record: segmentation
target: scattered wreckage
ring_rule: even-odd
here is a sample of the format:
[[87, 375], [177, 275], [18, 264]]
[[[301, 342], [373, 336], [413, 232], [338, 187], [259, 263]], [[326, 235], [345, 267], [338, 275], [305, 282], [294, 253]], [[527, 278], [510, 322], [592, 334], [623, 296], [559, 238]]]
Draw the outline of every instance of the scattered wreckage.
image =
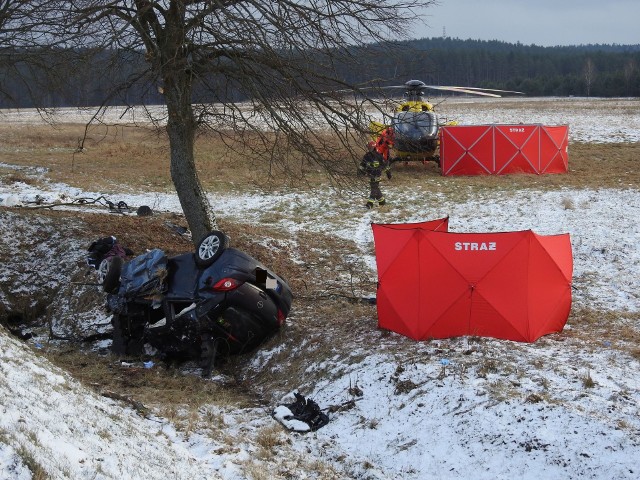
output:
[[271, 416], [289, 430], [299, 432], [304, 432], [315, 431], [324, 426], [329, 422], [329, 416], [323, 412], [316, 402], [309, 398], [306, 398], [297, 392], [294, 391], [295, 401], [290, 403], [286, 403], [275, 408]]
[[210, 375], [216, 359], [225, 355], [243, 353], [254, 349], [279, 329], [289, 314], [293, 296], [290, 288], [285, 281], [251, 256], [229, 246], [229, 238], [221, 231], [211, 231], [200, 240], [194, 252], [168, 258], [162, 250], [156, 248], [125, 263], [124, 257], [131, 252], [121, 246], [114, 237], [106, 237], [90, 244], [87, 262], [97, 270], [102, 287], [107, 294], [107, 307], [112, 312], [113, 338], [112, 349], [114, 353], [136, 356], [143, 354], [146, 343], [165, 356], [199, 360], [205, 376]]

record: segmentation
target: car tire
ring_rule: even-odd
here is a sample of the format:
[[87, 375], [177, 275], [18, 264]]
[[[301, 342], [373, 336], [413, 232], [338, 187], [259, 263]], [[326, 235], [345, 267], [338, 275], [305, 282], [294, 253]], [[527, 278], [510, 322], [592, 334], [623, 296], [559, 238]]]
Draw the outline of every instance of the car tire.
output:
[[103, 290], [107, 293], [116, 293], [120, 285], [120, 276], [124, 259], [118, 256], [114, 256], [103, 260], [98, 269], [98, 273], [102, 284]]
[[195, 263], [200, 267], [207, 267], [215, 262], [229, 245], [229, 239], [225, 234], [219, 231], [212, 231], [208, 233], [198, 242], [195, 253]]
[[138, 357], [144, 352], [144, 329], [141, 324], [132, 322], [132, 319], [124, 315], [115, 314], [111, 321], [113, 328], [111, 351], [115, 354]]

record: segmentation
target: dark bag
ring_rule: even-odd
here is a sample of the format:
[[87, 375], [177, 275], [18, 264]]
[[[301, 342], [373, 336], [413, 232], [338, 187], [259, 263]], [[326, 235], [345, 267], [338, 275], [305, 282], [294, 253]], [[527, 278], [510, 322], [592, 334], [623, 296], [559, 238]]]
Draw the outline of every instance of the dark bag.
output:
[[283, 405], [291, 411], [293, 419], [305, 422], [314, 431], [326, 425], [329, 421], [329, 417], [321, 411], [317, 403], [310, 399], [308, 399], [296, 392], [294, 393], [297, 400], [293, 403]]
[[97, 269], [102, 261], [113, 248], [117, 242], [114, 236], [109, 237], [105, 237], [92, 242], [88, 249], [87, 264]]
[[118, 256], [124, 259], [127, 256], [133, 255], [133, 251], [120, 245], [114, 236], [102, 238], [91, 243], [88, 249], [87, 262], [88, 265], [93, 267], [97, 270], [104, 259], [116, 256]]

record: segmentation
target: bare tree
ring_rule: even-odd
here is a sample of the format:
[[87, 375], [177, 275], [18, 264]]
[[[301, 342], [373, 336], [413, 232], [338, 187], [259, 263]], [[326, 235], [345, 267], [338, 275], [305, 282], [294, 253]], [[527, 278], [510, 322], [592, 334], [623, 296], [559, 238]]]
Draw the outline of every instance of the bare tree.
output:
[[17, 56], [15, 45], [19, 36], [25, 34], [27, 26], [18, 20], [20, 9], [16, 2], [9, 0], [0, 0], [0, 70], [2, 74], [0, 77], [0, 95], [10, 97], [5, 88], [5, 84], [10, 74], [10, 70], [19, 62]]
[[625, 64], [623, 68], [623, 72], [625, 83], [626, 91], [627, 95], [630, 95], [631, 89], [631, 85], [632, 79], [634, 74], [637, 69], [637, 66], [634, 59], [629, 59]]
[[68, 81], [69, 73], [77, 69], [73, 62], [86, 57], [88, 51], [80, 55], [78, 50], [74, 51], [70, 46], [78, 44], [71, 35], [65, 36], [57, 35], [60, 30], [60, 14], [50, 15], [54, 5], [50, 1], [36, 0], [0, 0], [0, 94], [6, 102], [24, 105], [30, 103], [39, 108], [47, 105], [49, 99], [56, 95]]
[[[199, 130], [208, 129], [231, 141], [232, 136], [245, 135], [258, 153], [268, 152], [271, 161], [285, 168], [289, 159], [301, 157], [321, 165], [332, 175], [340, 175], [340, 165], [336, 160], [340, 148], [348, 146], [362, 124], [362, 104], [347, 102], [322, 92], [353, 87], [340, 74], [340, 65], [358, 63], [364, 43], [389, 41], [388, 35], [407, 31], [406, 26], [420, 20], [418, 10], [435, 2], [416, 0], [74, 0], [67, 1], [38, 0], [20, 3], [29, 22], [38, 27], [22, 38], [81, 52], [109, 49], [116, 52], [144, 55], [146, 66], [133, 72], [121, 88], [126, 89], [137, 83], [153, 84], [164, 97], [166, 113], [165, 123], [170, 145], [171, 175], [184, 213], [195, 240], [216, 226], [216, 218], [198, 179], [194, 154], [194, 141]], [[318, 131], [319, 123], [329, 127], [336, 143], [329, 145]]]
[[594, 80], [596, 71], [595, 66], [592, 60], [588, 57], [586, 60], [583, 71], [585, 81], [586, 85], [586, 92], [588, 98], [590, 95], [591, 87]]

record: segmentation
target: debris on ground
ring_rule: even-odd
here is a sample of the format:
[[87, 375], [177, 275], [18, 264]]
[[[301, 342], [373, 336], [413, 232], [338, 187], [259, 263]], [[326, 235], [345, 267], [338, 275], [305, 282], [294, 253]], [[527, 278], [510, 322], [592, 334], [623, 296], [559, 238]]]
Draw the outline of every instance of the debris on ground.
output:
[[102, 261], [116, 256], [124, 259], [128, 256], [132, 256], [134, 252], [131, 250], [121, 245], [117, 240], [115, 236], [110, 236], [108, 237], [104, 237], [92, 242], [88, 248], [87, 264], [97, 270], [99, 270]]
[[51, 209], [55, 207], [66, 206], [80, 206], [101, 205], [109, 208], [110, 212], [123, 214], [128, 213], [132, 210], [125, 201], [119, 201], [115, 202], [108, 199], [102, 195], [96, 198], [84, 197], [77, 198], [68, 202], [59, 202], [45, 203], [43, 198], [37, 195], [34, 201], [25, 202], [28, 208], [35, 209], [46, 208]]
[[324, 426], [329, 422], [329, 418], [312, 399], [306, 398], [297, 392], [294, 392], [296, 401], [292, 403], [280, 405], [273, 411], [273, 417], [286, 428], [293, 431], [302, 432], [315, 431]]
[[189, 229], [186, 227], [182, 226], [166, 221], [165, 220], [165, 225], [171, 230], [179, 235], [191, 237], [191, 233]]
[[153, 214], [152, 210], [149, 206], [145, 205], [142, 206], [141, 206], [136, 210], [136, 214], [139, 216], [149, 216]]

